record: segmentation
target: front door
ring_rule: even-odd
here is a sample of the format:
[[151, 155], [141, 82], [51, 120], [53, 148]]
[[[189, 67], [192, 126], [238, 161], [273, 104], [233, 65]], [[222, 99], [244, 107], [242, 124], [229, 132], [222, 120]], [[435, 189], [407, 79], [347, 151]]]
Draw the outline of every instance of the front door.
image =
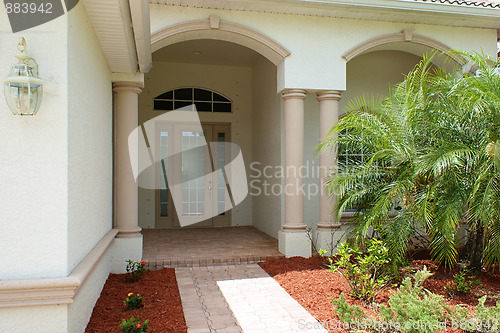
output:
[[[156, 228], [163, 228], [180, 227], [179, 218], [190, 227], [230, 226], [231, 222], [231, 211], [225, 211], [230, 204], [230, 199], [228, 195], [227, 181], [223, 172], [212, 172], [216, 170], [221, 170], [227, 162], [228, 155], [225, 151], [224, 145], [208, 145], [209, 141], [222, 143], [230, 141], [230, 125], [217, 123], [202, 123], [203, 132], [186, 125], [179, 125], [160, 127], [157, 131], [159, 142], [157, 154], [161, 160], [156, 170], [157, 181], [161, 186], [156, 195]], [[167, 159], [168, 151], [180, 151], [182, 156], [176, 159]], [[196, 221], [202, 222], [192, 223]]]

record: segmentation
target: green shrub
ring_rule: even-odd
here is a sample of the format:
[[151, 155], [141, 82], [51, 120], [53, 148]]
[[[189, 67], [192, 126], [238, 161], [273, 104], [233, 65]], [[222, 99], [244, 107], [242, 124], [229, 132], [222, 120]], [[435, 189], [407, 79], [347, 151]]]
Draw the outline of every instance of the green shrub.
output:
[[475, 318], [477, 318], [489, 332], [500, 332], [500, 322], [499, 324], [500, 316], [500, 303], [496, 301], [496, 306], [492, 307], [485, 307], [484, 304], [486, 300], [487, 296], [484, 296], [479, 299], [479, 303], [475, 310]]
[[340, 272], [346, 279], [352, 290], [351, 295], [356, 298], [361, 299], [366, 301], [373, 300], [377, 293], [387, 287], [391, 279], [388, 273], [388, 267], [389, 259], [388, 250], [382, 241], [375, 239], [368, 239], [366, 242], [367, 247], [365, 252], [360, 249], [356, 244], [351, 246], [346, 242], [341, 243], [338, 248], [338, 258], [335, 262], [329, 258], [331, 272]]
[[129, 333], [142, 333], [147, 331], [148, 329], [149, 320], [147, 320], [143, 322], [141, 322], [140, 317], [134, 318], [134, 316], [131, 317], [131, 318], [127, 320], [123, 319], [121, 325], [120, 323], [121, 330], [122, 332]]
[[347, 302], [343, 293], [342, 293], [338, 299], [331, 299], [333, 303], [336, 307], [334, 310], [338, 315], [341, 321], [347, 323], [351, 323], [366, 318], [365, 314], [360, 307], [356, 306], [350, 306]]
[[486, 296], [481, 297], [473, 313], [469, 313], [468, 308], [457, 305], [453, 311], [445, 303], [443, 296], [435, 294], [423, 288], [423, 283], [432, 275], [424, 265], [423, 270], [417, 271], [413, 278], [406, 277], [396, 292], [391, 291], [391, 296], [388, 302], [388, 306], [381, 305], [378, 315], [379, 319], [378, 323], [372, 318], [368, 318], [361, 308], [357, 306], [349, 306], [343, 294], [337, 299], [331, 299], [336, 308], [334, 310], [338, 315], [341, 321], [346, 323], [363, 322], [369, 325], [363, 328], [372, 331], [385, 331], [379, 323], [391, 323], [390, 329], [395, 332], [416, 333], [431, 333], [441, 330], [445, 330], [446, 326], [466, 332], [493, 332], [500, 333], [500, 303], [496, 302], [496, 306], [490, 307], [485, 307]]
[[466, 307], [456, 306], [453, 314], [452, 327], [455, 328], [460, 329], [465, 332], [500, 332], [500, 303], [496, 302], [496, 306], [486, 307], [484, 304], [486, 300], [487, 296], [484, 296], [479, 299], [479, 303], [475, 308], [473, 316], [470, 314]]
[[405, 278], [396, 292], [391, 292], [391, 296], [388, 302], [390, 307], [381, 306], [380, 315], [382, 321], [399, 323], [406, 333], [425, 333], [437, 331], [439, 328], [437, 324], [449, 318], [450, 308], [445, 304], [443, 296], [434, 294], [423, 288], [424, 281], [432, 275], [425, 266], [423, 270], [416, 272], [413, 284], [410, 277]]

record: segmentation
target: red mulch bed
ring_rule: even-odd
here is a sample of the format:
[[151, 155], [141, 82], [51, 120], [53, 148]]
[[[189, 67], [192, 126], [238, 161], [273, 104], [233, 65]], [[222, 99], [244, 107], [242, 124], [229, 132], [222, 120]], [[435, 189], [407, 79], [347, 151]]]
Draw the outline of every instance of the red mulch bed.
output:
[[[175, 270], [172, 268], [165, 268], [157, 271], [149, 271], [144, 274], [139, 281], [133, 283], [128, 281], [125, 274], [110, 274], [108, 279], [94, 308], [91, 319], [87, 327], [85, 332], [90, 333], [107, 332], [105, 333], [121, 332], [119, 325], [123, 319], [140, 316], [142, 321], [149, 319], [149, 326], [148, 333], [163, 332], [187, 332], [187, 328], [184, 316], [179, 292], [175, 275]], [[141, 309], [131, 310], [127, 310], [123, 301], [127, 298], [127, 294], [131, 292], [135, 294], [137, 293], [144, 297], [144, 305]]]
[[[260, 266], [278, 282], [293, 298], [307, 310], [321, 323], [330, 323], [332, 328], [334, 323], [340, 323], [340, 319], [334, 311], [334, 307], [330, 299], [339, 297], [343, 292], [349, 304], [360, 306], [368, 316], [376, 316], [372, 306], [349, 296], [350, 289], [344, 277], [339, 273], [331, 273], [317, 257], [309, 258], [293, 257], [291, 258], [277, 258], [260, 263]], [[458, 270], [445, 270], [441, 267], [437, 267], [431, 260], [414, 260], [409, 267], [415, 270], [421, 269], [425, 265], [434, 275], [424, 283], [424, 287], [433, 292], [445, 296], [447, 304], [453, 306], [459, 304], [463, 305], [476, 306], [480, 297], [484, 295], [488, 296], [486, 306], [494, 305], [496, 301], [500, 302], [500, 273], [481, 273], [477, 276], [483, 285], [473, 287], [467, 294], [450, 297], [444, 290], [444, 286], [451, 285], [453, 281], [453, 276]], [[375, 303], [386, 304], [390, 295], [389, 291], [385, 291], [376, 296]], [[329, 332], [349, 332], [343, 329], [330, 329]], [[445, 332], [462, 332], [449, 328]]]

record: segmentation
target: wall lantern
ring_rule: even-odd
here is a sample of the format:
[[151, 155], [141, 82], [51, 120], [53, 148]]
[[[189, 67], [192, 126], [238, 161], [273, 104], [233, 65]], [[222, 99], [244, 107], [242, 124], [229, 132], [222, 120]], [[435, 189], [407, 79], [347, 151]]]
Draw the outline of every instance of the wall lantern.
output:
[[43, 81], [38, 75], [38, 65], [33, 58], [29, 57], [27, 53], [27, 45], [24, 37], [21, 37], [17, 47], [20, 52], [16, 57], [20, 63], [13, 65], [10, 72], [4, 81], [4, 94], [8, 105], [11, 111], [15, 115], [34, 115], [38, 110], [41, 103], [43, 91]]

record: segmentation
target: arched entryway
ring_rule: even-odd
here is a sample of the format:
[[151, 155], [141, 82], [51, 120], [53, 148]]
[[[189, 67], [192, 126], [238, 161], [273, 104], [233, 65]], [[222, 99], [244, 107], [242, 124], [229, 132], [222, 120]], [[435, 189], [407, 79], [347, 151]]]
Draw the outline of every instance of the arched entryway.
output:
[[[252, 168], [256, 165], [281, 166], [281, 97], [277, 90], [277, 67], [289, 54], [287, 50], [271, 39], [241, 25], [222, 21], [212, 17], [208, 20], [189, 22], [166, 28], [153, 34], [152, 41], [153, 57], [153, 67], [145, 77], [145, 86], [139, 97], [139, 107], [138, 120], [140, 124], [171, 110], [195, 103], [204, 133], [198, 133], [187, 128], [172, 129], [158, 128], [154, 135], [162, 135], [163, 142], [173, 141], [180, 145], [196, 140], [231, 142], [240, 146], [249, 184], [257, 177]], [[201, 213], [207, 205], [224, 206], [224, 192], [219, 185], [225, 183], [223, 178], [215, 179], [188, 189], [183, 195], [188, 195], [185, 199], [197, 202], [193, 211], [186, 211], [172, 205], [172, 196], [165, 187], [159, 190], [139, 189], [139, 226], [144, 230], [144, 258], [153, 263], [155, 254], [161, 262], [161, 252], [156, 252], [158, 237], [171, 237], [172, 232], [176, 232], [176, 237], [183, 237], [175, 231], [167, 231], [180, 225], [176, 222], [179, 214]], [[268, 248], [264, 253], [249, 251], [247, 256], [238, 253], [239, 258], [253, 259], [279, 255], [277, 240], [268, 235], [277, 235], [281, 225], [281, 196], [257, 195], [249, 186], [249, 194], [240, 204], [227, 211], [190, 226], [196, 228], [219, 227], [243, 227], [240, 232], [247, 232], [249, 238], [268, 244], [260, 249]], [[226, 228], [209, 231], [213, 246], [233, 244], [236, 249], [245, 241], [245, 235], [234, 238], [234, 232]], [[216, 248], [214, 254], [205, 248], [205, 255], [198, 258], [205, 260], [221, 254]], [[185, 164], [173, 171], [184, 175], [192, 165]], [[217, 163], [217, 151], [210, 151], [211, 163]], [[186, 242], [186, 246], [197, 246], [201, 240]], [[224, 260], [235, 260], [234, 255], [229, 254]], [[282, 180], [274, 178], [268, 180], [271, 184]], [[228, 235], [227, 239], [220, 239], [222, 232]], [[161, 179], [164, 171], [158, 170]], [[259, 250], [258, 243], [253, 250]], [[171, 257], [169, 261], [180, 259]], [[147, 244], [153, 242], [151, 249]], [[150, 177], [159, 177], [151, 173]]]

